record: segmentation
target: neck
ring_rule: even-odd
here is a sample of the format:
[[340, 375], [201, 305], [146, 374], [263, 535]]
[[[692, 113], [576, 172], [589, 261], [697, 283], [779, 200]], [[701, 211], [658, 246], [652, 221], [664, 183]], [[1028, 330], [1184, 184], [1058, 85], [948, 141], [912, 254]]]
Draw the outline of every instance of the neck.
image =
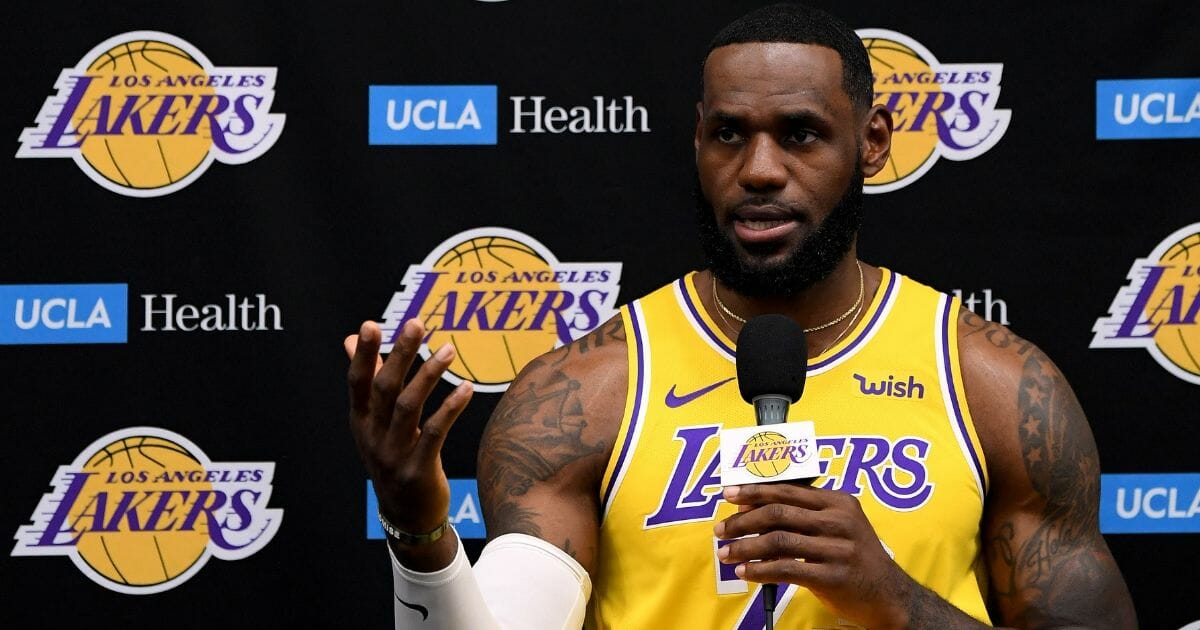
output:
[[[739, 317], [747, 319], [763, 314], [776, 313], [790, 317], [807, 329], [821, 326], [839, 317], [854, 305], [860, 291], [858, 262], [853, 249], [838, 265], [830, 275], [800, 293], [791, 296], [747, 297], [720, 283], [715, 283], [717, 293], [722, 304]], [[853, 313], [837, 324], [806, 334], [810, 357], [818, 355], [862, 316], [878, 288], [881, 276], [879, 269], [863, 264], [863, 302]], [[697, 286], [701, 291], [701, 297], [712, 318], [735, 340], [743, 324], [722, 312], [711, 293], [714, 285], [710, 270], [698, 277]]]

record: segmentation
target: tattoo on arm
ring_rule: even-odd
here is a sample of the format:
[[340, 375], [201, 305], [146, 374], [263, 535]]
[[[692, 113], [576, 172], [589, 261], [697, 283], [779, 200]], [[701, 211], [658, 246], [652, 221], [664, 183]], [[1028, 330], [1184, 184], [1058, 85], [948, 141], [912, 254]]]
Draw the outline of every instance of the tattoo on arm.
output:
[[1026, 356], [1019, 385], [1017, 436], [1025, 472], [1038, 499], [1043, 502], [1039, 524], [1026, 536], [1012, 520], [998, 524], [991, 533], [987, 546], [996, 600], [1023, 627], [1060, 627], [1064, 624], [1094, 624], [1098, 627], [1123, 627], [1132, 610], [1123, 610], [1118, 600], [1125, 591], [1119, 572], [1098, 531], [1099, 477], [1098, 455], [1084, 413], [1062, 374], [1039, 349], [999, 327], [987, 339], [998, 347], [1013, 347], [1018, 355]]
[[559, 368], [571, 353], [583, 354], [610, 341], [624, 341], [624, 327], [617, 317], [613, 322], [568, 345], [536, 359], [527, 367], [522, 378], [507, 392], [494, 411], [483, 436], [486, 449], [479, 452], [479, 482], [490, 489], [483, 507], [490, 531], [496, 533], [523, 533], [542, 538], [542, 529], [537, 525], [543, 514], [522, 499], [535, 484], [552, 478], [567, 466], [585, 460], [604, 456], [608, 451], [603, 443], [589, 444], [583, 439], [587, 412], [580, 396], [581, 382]]

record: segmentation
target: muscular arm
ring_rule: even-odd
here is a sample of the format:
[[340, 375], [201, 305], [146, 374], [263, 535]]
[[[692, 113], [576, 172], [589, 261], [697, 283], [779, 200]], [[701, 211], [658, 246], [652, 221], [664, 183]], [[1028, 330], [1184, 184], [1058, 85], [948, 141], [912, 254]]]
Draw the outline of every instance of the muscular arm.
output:
[[990, 577], [990, 603], [997, 621], [1023, 628], [1136, 628], [1132, 603], [1123, 580], [1098, 528], [1099, 462], [1091, 430], [1076, 397], [1060, 371], [1036, 346], [963, 308], [959, 317], [959, 335], [966, 394], [988, 462], [991, 486], [986, 500], [982, 539]]
[[625, 400], [627, 371], [625, 333], [621, 319], [618, 315], [582, 339], [537, 358], [524, 368], [495, 409], [482, 438], [478, 459], [479, 490], [490, 538], [514, 532], [535, 536], [554, 544], [575, 558], [590, 573], [594, 571], [599, 524], [599, 487], [615, 438]]

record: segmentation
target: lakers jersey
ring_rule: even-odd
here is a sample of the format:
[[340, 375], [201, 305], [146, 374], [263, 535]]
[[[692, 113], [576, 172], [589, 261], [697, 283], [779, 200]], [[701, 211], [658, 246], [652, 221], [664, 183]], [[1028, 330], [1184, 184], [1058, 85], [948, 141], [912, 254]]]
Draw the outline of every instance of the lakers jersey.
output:
[[[735, 378], [736, 347], [701, 307], [692, 274], [622, 308], [629, 349], [629, 386], [624, 416], [601, 487], [602, 516], [598, 559], [587, 629], [761, 629], [764, 624], [760, 586], [742, 581], [716, 559], [715, 522], [734, 513], [736, 508], [720, 499], [719, 430], [755, 425], [753, 407], [741, 400]], [[908, 575], [975, 618], [988, 623], [979, 526], [987, 484], [986, 467], [966, 403], [959, 369], [956, 324], [959, 301], [884, 268], [880, 286], [863, 317], [842, 341], [808, 362], [804, 395], [790, 408], [789, 419], [814, 421], [822, 474], [813, 485], [856, 495], [885, 548]], [[825, 609], [809, 591], [794, 585], [780, 585], [776, 628], [856, 628]]]

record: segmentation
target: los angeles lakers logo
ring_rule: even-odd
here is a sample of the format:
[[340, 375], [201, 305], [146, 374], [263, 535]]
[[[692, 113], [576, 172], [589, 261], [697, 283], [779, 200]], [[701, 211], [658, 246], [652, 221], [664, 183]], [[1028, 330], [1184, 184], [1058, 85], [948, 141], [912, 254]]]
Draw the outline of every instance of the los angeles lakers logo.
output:
[[58, 93], [47, 98], [36, 119], [37, 126], [22, 131], [17, 158], [55, 157], [72, 159], [92, 180], [115, 193], [136, 197], [155, 197], [178, 191], [198, 179], [214, 160], [227, 164], [244, 164], [269, 151], [283, 130], [285, 115], [269, 113], [275, 93], [276, 67], [216, 67], [201, 51], [178, 37], [155, 31], [136, 31], [109, 38], [88, 52], [75, 67], [63, 69], [54, 85]]
[[480, 392], [504, 392], [523, 366], [536, 356], [577, 339], [613, 315], [618, 294], [621, 263], [561, 263], [542, 243], [520, 232], [495, 226], [461, 232], [440, 244], [419, 264], [410, 266], [403, 279], [403, 290], [394, 294], [384, 314], [382, 352], [390, 352], [401, 325], [409, 319], [420, 318], [430, 332], [419, 352], [426, 359], [444, 343], [452, 343], [458, 355], [445, 374], [446, 380], [456, 384], [470, 380]]
[[768, 479], [776, 477], [785, 473], [794, 460], [799, 461], [808, 457], [808, 450], [805, 445], [795, 441], [789, 441], [786, 436], [771, 430], [753, 434], [743, 445], [734, 465], [736, 467], [744, 467], [749, 472], [757, 477]]
[[110, 590], [132, 594], [151, 594], [174, 588], [197, 574], [212, 555], [224, 560], [244, 559], [264, 547], [276, 534], [282, 519], [282, 509], [266, 508], [272, 489], [274, 462], [214, 463], [195, 445], [178, 434], [158, 428], [138, 427], [116, 431], [93, 442], [68, 466], [60, 466], [51, 483], [55, 489], [44, 496], [31, 517], [33, 524], [19, 527], [12, 556], [68, 556], [87, 577]]
[[875, 103], [885, 106], [893, 113], [894, 127], [891, 154], [883, 170], [865, 181], [864, 191], [868, 193], [890, 192], [911, 184], [930, 170], [940, 157], [958, 161], [974, 159], [992, 148], [1004, 135], [1010, 120], [1011, 111], [997, 109], [1003, 65], [998, 63], [947, 64], [939, 62], [929, 50], [908, 36], [885, 29], [862, 29], [857, 31], [870, 57], [874, 79]]
[[1174, 232], [1160, 243], [1148, 257], [1136, 259], [1127, 275], [1129, 283], [1118, 292], [1109, 309], [1110, 316], [1099, 318], [1093, 328], [1094, 335], [1090, 348], [1145, 348], [1158, 363], [1173, 375], [1188, 382], [1200, 384], [1200, 235], [1200, 223], [1195, 223]]

